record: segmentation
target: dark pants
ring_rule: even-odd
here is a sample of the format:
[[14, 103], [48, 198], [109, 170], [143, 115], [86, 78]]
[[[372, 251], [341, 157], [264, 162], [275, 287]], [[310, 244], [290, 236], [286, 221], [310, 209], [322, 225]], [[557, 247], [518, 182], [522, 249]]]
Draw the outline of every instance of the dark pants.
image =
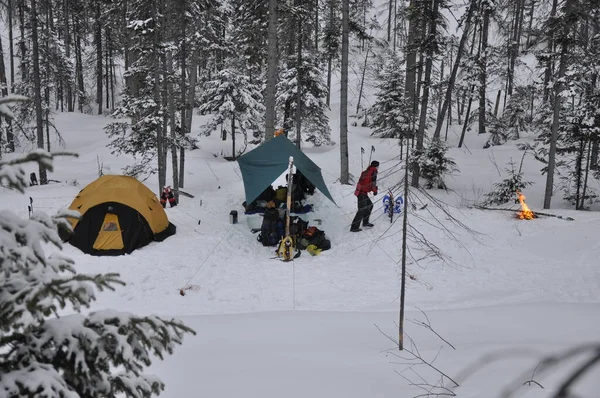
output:
[[352, 222], [351, 229], [356, 229], [360, 228], [361, 220], [364, 225], [369, 223], [369, 218], [371, 214], [373, 208], [373, 204], [367, 194], [362, 193], [357, 196], [358, 210]]

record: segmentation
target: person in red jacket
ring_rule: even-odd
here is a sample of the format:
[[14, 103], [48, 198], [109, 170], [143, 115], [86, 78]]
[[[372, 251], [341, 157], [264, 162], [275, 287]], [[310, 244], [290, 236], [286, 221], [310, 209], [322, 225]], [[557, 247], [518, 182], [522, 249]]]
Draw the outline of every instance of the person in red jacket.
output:
[[368, 222], [373, 208], [373, 204], [368, 195], [369, 192], [373, 192], [376, 196], [378, 191], [377, 182], [377, 174], [379, 165], [379, 161], [372, 161], [370, 165], [361, 175], [357, 184], [354, 195], [357, 196], [358, 210], [353, 220], [350, 231], [353, 232], [358, 232], [362, 230], [360, 227], [361, 221], [364, 227], [373, 227], [373, 223]]

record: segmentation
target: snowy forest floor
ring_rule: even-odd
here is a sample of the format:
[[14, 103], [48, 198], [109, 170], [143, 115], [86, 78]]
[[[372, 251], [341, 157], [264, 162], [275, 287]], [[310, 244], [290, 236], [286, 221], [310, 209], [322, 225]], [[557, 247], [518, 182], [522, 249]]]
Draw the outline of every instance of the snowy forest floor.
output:
[[[356, 207], [353, 186], [339, 185], [339, 146], [304, 149], [319, 166], [338, 207], [318, 192], [306, 202], [314, 205], [314, 212], [301, 216], [314, 226], [319, 218], [333, 248], [312, 258], [307, 252], [291, 264], [272, 259], [272, 249], [261, 246], [249, 229], [260, 226], [261, 215], [243, 215], [243, 184], [237, 163], [224, 160], [220, 154], [229, 155], [231, 142], [214, 137], [201, 138], [201, 148], [187, 153], [185, 190], [196, 198], [182, 197], [179, 207], [165, 209], [171, 222], [177, 226], [177, 234], [161, 243], [154, 243], [125, 257], [89, 257], [67, 244], [64, 253], [75, 260], [78, 271], [88, 273], [119, 272], [128, 285], [116, 291], [101, 293], [93, 310], [103, 308], [181, 317], [199, 333], [187, 339], [174, 355], [151, 367], [167, 384], [164, 397], [229, 397], [242, 394], [248, 397], [410, 397], [423, 393], [395, 372], [401, 372], [415, 383], [422, 382], [413, 370], [434, 385], [440, 378], [424, 367], [409, 368], [386, 335], [396, 340], [400, 288], [401, 222], [391, 224], [383, 214], [381, 198], [402, 179], [397, 141], [372, 139], [367, 128], [350, 127], [350, 171], [355, 177], [361, 172], [360, 149], [375, 147], [373, 158], [380, 161], [380, 194], [374, 199], [373, 228], [357, 234], [348, 232]], [[498, 397], [502, 388], [520, 385], [512, 379], [538, 363], [539, 358], [600, 336], [600, 269], [598, 265], [600, 212], [575, 212], [555, 194], [551, 213], [572, 217], [574, 221], [545, 217], [527, 221], [516, 219], [512, 213], [476, 210], [468, 207], [488, 193], [510, 159], [519, 162], [522, 155], [513, 144], [482, 150], [485, 137], [467, 136], [467, 148], [450, 150], [461, 172], [446, 179], [450, 190], [429, 192], [448, 205], [446, 210], [473, 231], [466, 231], [450, 221], [448, 215], [420, 193], [417, 197], [429, 206], [424, 210], [410, 210], [408, 222], [443, 252], [448, 261], [426, 260], [409, 266], [406, 319], [425, 320], [418, 309], [425, 310], [435, 330], [456, 347], [456, 351], [445, 345], [429, 331], [408, 321], [405, 327], [422, 355], [453, 378], [491, 352], [513, 353], [509, 358], [483, 366], [469, 377], [457, 381], [461, 386], [454, 391], [461, 397]], [[0, 190], [3, 206], [26, 218], [30, 196], [36, 209], [51, 213], [68, 206], [79, 190], [98, 177], [98, 161], [106, 174], [119, 174], [132, 158], [111, 156], [103, 128], [110, 118], [77, 114], [58, 114], [55, 122], [66, 145], [53, 147], [79, 153], [79, 158], [59, 158], [49, 178], [61, 182], [28, 189], [27, 197], [5, 189]], [[542, 208], [545, 177], [540, 175], [541, 165], [528, 155], [524, 161], [525, 179], [536, 183], [524, 193], [533, 212]], [[564, 376], [564, 371], [539, 380], [545, 389], [532, 385], [520, 388], [521, 397], [548, 397]], [[583, 379], [578, 393], [590, 397], [600, 389], [599, 378], [591, 375]], [[240, 212], [239, 224], [229, 224], [229, 211]], [[144, 183], [157, 192], [155, 175]], [[424, 254], [413, 244], [411, 253], [417, 258]], [[191, 288], [183, 298], [178, 291], [189, 284]], [[448, 140], [453, 145], [458, 140], [452, 129]], [[332, 117], [332, 132], [339, 131], [336, 118]]]

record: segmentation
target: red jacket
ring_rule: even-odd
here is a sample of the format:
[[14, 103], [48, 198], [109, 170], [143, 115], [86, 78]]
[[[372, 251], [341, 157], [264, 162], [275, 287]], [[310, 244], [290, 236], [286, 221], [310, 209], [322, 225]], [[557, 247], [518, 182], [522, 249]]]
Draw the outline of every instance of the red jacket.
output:
[[358, 196], [360, 194], [367, 194], [370, 192], [377, 194], [378, 189], [376, 184], [377, 176], [377, 168], [370, 166], [362, 173], [357, 184], [355, 192], [355, 196]]

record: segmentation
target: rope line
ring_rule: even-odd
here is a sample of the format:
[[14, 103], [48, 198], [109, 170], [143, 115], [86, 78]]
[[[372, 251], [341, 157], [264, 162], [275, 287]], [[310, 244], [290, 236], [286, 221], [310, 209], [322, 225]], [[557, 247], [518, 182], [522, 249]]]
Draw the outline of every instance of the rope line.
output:
[[181, 289], [185, 289], [188, 286], [190, 281], [194, 278], [206, 262], [212, 255], [217, 248], [221, 243], [225, 237], [225, 235], [226, 237], [233, 226], [230, 226], [230, 227], [220, 239], [218, 243], [213, 248], [209, 254], [205, 259], [200, 265], [195, 272], [188, 280], [184, 285], [185, 286]]

